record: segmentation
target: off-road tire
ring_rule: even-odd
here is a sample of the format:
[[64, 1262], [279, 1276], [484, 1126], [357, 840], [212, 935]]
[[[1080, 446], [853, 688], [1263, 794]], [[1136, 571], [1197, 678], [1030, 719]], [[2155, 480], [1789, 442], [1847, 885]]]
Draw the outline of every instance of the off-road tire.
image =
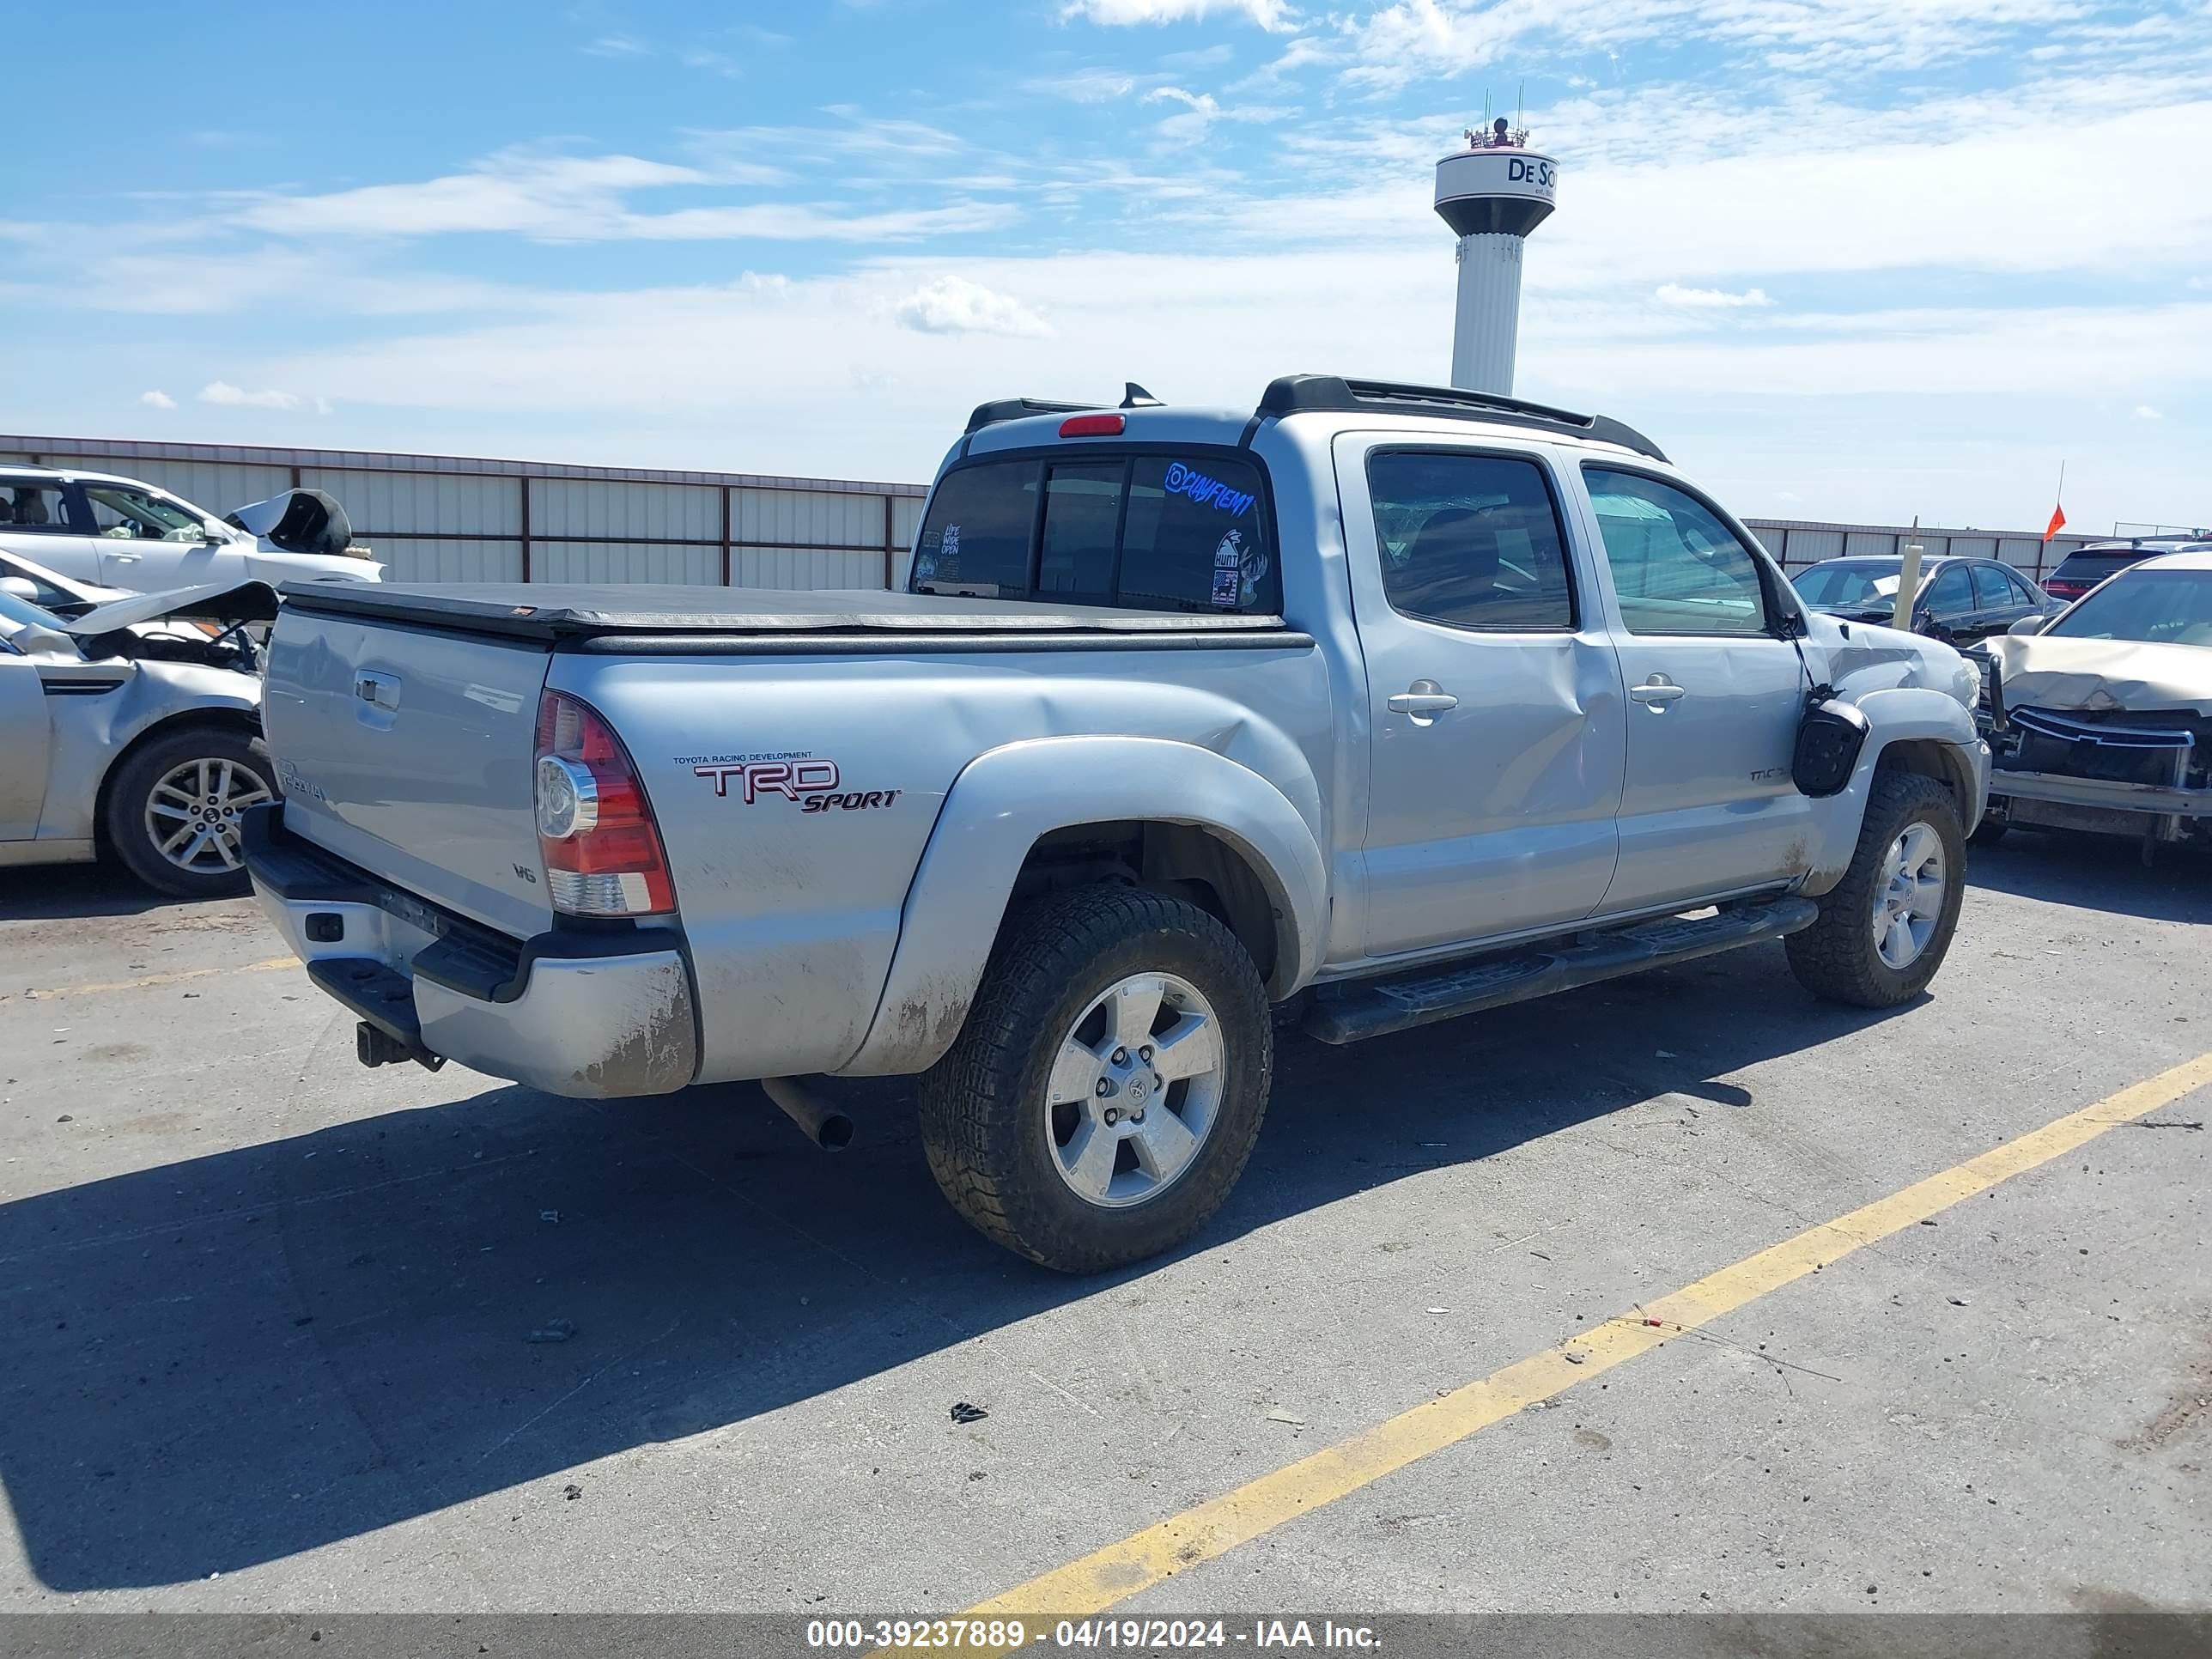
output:
[[[1261, 1127], [1271, 1090], [1273, 1036], [1266, 992], [1249, 955], [1224, 924], [1188, 902], [1128, 888], [1099, 885], [1043, 898], [1011, 918], [1002, 932], [958, 1040], [920, 1084], [920, 1131], [932, 1174], [955, 1208], [985, 1237], [1041, 1266], [1071, 1273], [1098, 1272], [1148, 1258], [1185, 1241], [1211, 1218], [1240, 1177]], [[1169, 972], [1193, 984], [1210, 1003], [1219, 1024], [1224, 1088], [1212, 1127], [1192, 1164], [1156, 1197], [1122, 1210], [1087, 1204], [1063, 1183], [1051, 1159], [1043, 1099], [1054, 1057], [1065, 1036], [1094, 1000], [1126, 975]]]
[[236, 727], [211, 724], [194, 724], [140, 745], [118, 765], [106, 790], [100, 825], [105, 842], [122, 864], [142, 883], [164, 894], [190, 900], [237, 896], [250, 891], [250, 879], [244, 867], [202, 873], [185, 870], [162, 855], [145, 827], [148, 797], [157, 783], [177, 768], [198, 758], [228, 761], [252, 773], [274, 795], [277, 771], [262, 739]]
[[[1790, 967], [1802, 986], [1823, 999], [1866, 1008], [1893, 1007], [1918, 995], [1939, 969], [1954, 936], [1963, 896], [1966, 839], [1956, 799], [1949, 787], [1923, 775], [1905, 771], [1878, 774], [1871, 786], [1853, 859], [1843, 880], [1819, 901], [1820, 916], [1813, 925], [1790, 936], [1785, 942]], [[1872, 928], [1876, 888], [1883, 880], [1887, 854], [1905, 830], [1916, 820], [1927, 823], [1941, 839], [1945, 856], [1945, 890], [1936, 928], [1919, 956], [1902, 969], [1893, 969], [1879, 956]]]

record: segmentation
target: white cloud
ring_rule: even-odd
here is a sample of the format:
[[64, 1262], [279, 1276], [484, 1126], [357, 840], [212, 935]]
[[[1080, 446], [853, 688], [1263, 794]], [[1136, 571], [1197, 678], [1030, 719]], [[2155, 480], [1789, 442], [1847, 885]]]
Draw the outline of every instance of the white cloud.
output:
[[1394, 88], [1419, 79], [1449, 77], [1543, 52], [1614, 52], [1633, 43], [1706, 40], [1740, 52], [1768, 70], [1905, 71], [1990, 50], [2005, 33], [2031, 27], [2045, 32], [2084, 15], [2087, 0], [1917, 0], [1901, 8], [1891, 0], [1401, 0], [1342, 25], [1339, 56], [1346, 61], [1346, 79], [1375, 88]]
[[1109, 102], [1129, 94], [1138, 84], [1138, 76], [1122, 71], [1096, 68], [1091, 68], [1054, 76], [1033, 78], [1024, 84], [1026, 90], [1085, 104]]
[[583, 47], [582, 51], [589, 55], [607, 58], [632, 58], [649, 55], [651, 49], [647, 44], [633, 36], [621, 33], [613, 33], [596, 39]]
[[1655, 297], [1662, 302], [1671, 306], [1706, 308], [1765, 307], [1773, 303], [1763, 289], [1754, 287], [1739, 293], [1713, 289], [1689, 288], [1668, 282], [1656, 289]]
[[140, 394], [138, 402], [148, 407], [161, 410], [172, 410], [177, 407], [176, 400], [164, 392], [156, 389], [144, 392]]
[[2154, 422], [2164, 419], [2162, 410], [2148, 404], [2137, 404], [2132, 411], [2137, 419]]
[[1297, 112], [1279, 106], [1245, 106], [1224, 107], [1211, 94], [1195, 94], [1177, 86], [1163, 86], [1146, 94], [1146, 102], [1175, 102], [1185, 106], [1183, 112], [1164, 118], [1157, 126], [1161, 137], [1177, 143], [1191, 143], [1204, 138], [1214, 122], [1224, 121], [1252, 124], [1266, 124], [1292, 118]]
[[686, 50], [683, 57], [684, 66], [710, 72], [728, 79], [742, 78], [744, 68], [736, 58], [720, 51], [705, 47], [693, 47]]
[[199, 401], [214, 405], [226, 407], [244, 407], [289, 410], [301, 407], [303, 400], [296, 394], [274, 388], [250, 391], [222, 380], [216, 380], [204, 386], [198, 395]]
[[1060, 14], [1065, 19], [1082, 18], [1098, 25], [1118, 27], [1203, 20], [1212, 11], [1242, 13], [1264, 30], [1273, 33], [1285, 32], [1295, 27], [1298, 14], [1284, 0], [1069, 0]]
[[710, 171], [623, 155], [568, 157], [507, 153], [485, 159], [466, 172], [412, 183], [373, 185], [319, 195], [263, 196], [234, 210], [233, 223], [292, 240], [332, 236], [416, 237], [448, 234], [511, 234], [545, 240], [597, 240], [624, 236], [672, 216], [633, 214], [623, 205], [629, 192], [668, 186], [775, 183], [785, 177], [776, 167], [731, 160]]
[[890, 313], [902, 326], [928, 333], [958, 334], [979, 333], [1036, 337], [1048, 337], [1053, 331], [1044, 319], [1018, 300], [957, 275], [945, 275], [925, 284], [895, 301]]

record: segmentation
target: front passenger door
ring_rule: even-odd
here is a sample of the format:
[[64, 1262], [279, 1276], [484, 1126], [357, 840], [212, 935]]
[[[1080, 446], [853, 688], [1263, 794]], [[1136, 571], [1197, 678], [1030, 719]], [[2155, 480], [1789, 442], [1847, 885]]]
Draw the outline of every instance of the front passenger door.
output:
[[1584, 479], [1612, 580], [1620, 630], [1615, 637], [1628, 698], [1626, 769], [1621, 804], [1620, 867], [1602, 906], [1607, 914], [1700, 899], [1784, 878], [1805, 868], [1811, 803], [1792, 783], [1793, 751], [1808, 681], [1795, 646], [1778, 631], [1781, 583], [1711, 507], [1674, 483], [1644, 473], [1585, 464]]
[[150, 490], [127, 485], [87, 480], [81, 485], [96, 529], [100, 568], [100, 581], [146, 593], [242, 578], [245, 562], [228, 542], [211, 541], [204, 520], [180, 503]]
[[45, 691], [36, 664], [0, 637], [0, 842], [27, 841], [37, 836], [50, 764], [52, 734]]
[[1967, 566], [1954, 563], [1939, 569], [1917, 608], [1916, 630], [1948, 643], [1964, 643], [1978, 636], [1976, 630], [1976, 601], [1971, 585]]

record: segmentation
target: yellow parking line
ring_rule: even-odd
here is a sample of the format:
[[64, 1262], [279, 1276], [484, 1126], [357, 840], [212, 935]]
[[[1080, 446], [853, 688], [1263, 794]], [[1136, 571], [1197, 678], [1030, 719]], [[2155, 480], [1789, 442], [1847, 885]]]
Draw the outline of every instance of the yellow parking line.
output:
[[150, 975], [133, 980], [91, 983], [66, 988], [34, 989], [23, 994], [27, 1000], [40, 1000], [156, 988], [226, 974], [264, 972], [299, 966], [299, 959], [290, 954], [233, 967], [209, 967]]
[[1005, 1592], [969, 1611], [968, 1618], [1089, 1615], [1330, 1503], [1621, 1364], [1853, 1253], [2212, 1083], [2212, 1054], [2207, 1053], [1899, 1191], [1750, 1255], [1658, 1300], [1412, 1409], [1340, 1443]]

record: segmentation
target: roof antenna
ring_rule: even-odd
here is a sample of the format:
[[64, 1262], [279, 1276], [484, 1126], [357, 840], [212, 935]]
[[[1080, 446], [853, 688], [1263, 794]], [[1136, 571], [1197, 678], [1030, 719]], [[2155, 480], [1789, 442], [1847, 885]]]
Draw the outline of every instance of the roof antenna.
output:
[[1164, 406], [1163, 402], [1135, 382], [1125, 382], [1125, 397], [1119, 407], [1125, 410], [1146, 407], [1158, 407]]

